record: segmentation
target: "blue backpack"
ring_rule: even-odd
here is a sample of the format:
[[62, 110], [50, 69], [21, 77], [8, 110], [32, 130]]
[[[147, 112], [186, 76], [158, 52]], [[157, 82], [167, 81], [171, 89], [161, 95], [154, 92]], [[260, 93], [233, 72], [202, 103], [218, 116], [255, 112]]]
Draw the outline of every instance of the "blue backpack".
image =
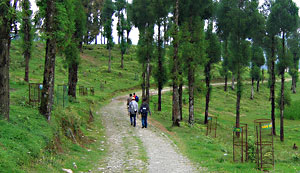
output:
[[135, 101], [138, 102], [139, 102], [139, 98], [136, 94]]

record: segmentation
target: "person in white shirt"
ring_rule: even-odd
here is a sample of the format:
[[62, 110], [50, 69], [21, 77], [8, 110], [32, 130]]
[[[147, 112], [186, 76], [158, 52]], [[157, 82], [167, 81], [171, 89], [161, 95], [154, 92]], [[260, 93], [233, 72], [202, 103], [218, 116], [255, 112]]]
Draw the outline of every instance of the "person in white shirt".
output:
[[129, 103], [129, 107], [128, 111], [130, 114], [130, 121], [132, 126], [135, 127], [136, 127], [136, 116], [138, 109], [138, 104], [135, 100], [135, 97], [132, 97], [132, 101]]

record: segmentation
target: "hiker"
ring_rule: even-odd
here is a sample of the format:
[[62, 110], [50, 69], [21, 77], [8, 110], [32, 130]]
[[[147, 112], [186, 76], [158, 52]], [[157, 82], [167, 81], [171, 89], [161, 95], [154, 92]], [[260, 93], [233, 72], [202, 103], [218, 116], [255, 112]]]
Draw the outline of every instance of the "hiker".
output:
[[127, 99], [127, 109], [129, 109], [129, 103], [131, 102], [132, 98], [132, 94], [129, 94], [129, 97]]
[[141, 106], [140, 105], [139, 114], [141, 114], [142, 124], [142, 128], [147, 128], [147, 121], [148, 111], [151, 116], [150, 106], [149, 108], [149, 106], [146, 101], [148, 100], [145, 98], [143, 98], [143, 102]]
[[134, 93], [133, 92], [133, 97], [134, 97], [136, 102], [139, 102], [139, 97]]
[[135, 127], [136, 125], [136, 115], [138, 108], [138, 103], [136, 102], [134, 97], [132, 97], [132, 101], [129, 103], [129, 107], [128, 111], [130, 114], [130, 119], [131, 125]]

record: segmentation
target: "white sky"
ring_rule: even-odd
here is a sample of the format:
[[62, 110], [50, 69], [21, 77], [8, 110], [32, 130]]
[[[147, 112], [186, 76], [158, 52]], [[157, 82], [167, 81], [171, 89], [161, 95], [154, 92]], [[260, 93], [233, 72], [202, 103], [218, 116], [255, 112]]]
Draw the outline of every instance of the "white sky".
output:
[[[138, 29], [137, 28], [133, 28], [131, 32], [130, 33], [130, 37], [132, 41], [132, 43], [136, 45], [138, 41], [139, 33]], [[116, 28], [117, 22], [117, 20], [114, 16], [113, 29], [114, 27], [113, 34], [114, 42], [117, 43], [117, 38], [118, 40]], [[37, 10], [37, 6], [36, 5], [35, 0], [30, 0], [32, 6], [32, 10], [35, 11]], [[300, 8], [300, 0], [293, 0], [299, 8]], [[263, 0], [258, 0], [260, 1], [260, 5], [265, 1]], [[98, 37], [98, 43], [100, 43], [100, 37]], [[133, 0], [128, 0], [129, 3], [133, 2], [131, 1]], [[300, 14], [300, 9], [299, 11], [299, 16]]]

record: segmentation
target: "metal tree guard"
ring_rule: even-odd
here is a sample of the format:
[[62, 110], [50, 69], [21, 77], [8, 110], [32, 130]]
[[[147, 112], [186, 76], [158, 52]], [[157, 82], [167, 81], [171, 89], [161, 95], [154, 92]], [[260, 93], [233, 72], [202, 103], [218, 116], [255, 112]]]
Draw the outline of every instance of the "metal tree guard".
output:
[[41, 96], [42, 84], [40, 83], [29, 83], [29, 104], [31, 105], [38, 106], [40, 104], [41, 100]]
[[235, 127], [233, 127], [233, 161], [236, 162], [244, 162], [248, 160], [248, 125], [243, 123], [240, 123], [240, 127], [239, 128]]
[[66, 85], [57, 85], [56, 95], [57, 101], [57, 105], [61, 105], [63, 107], [67, 106], [68, 100], [68, 86]]
[[275, 163], [274, 160], [274, 145], [272, 129], [272, 121], [269, 119], [258, 119], [254, 121], [254, 122], [256, 134], [256, 159], [257, 167], [262, 170], [264, 170], [270, 168], [274, 168]]
[[[207, 125], [207, 129], [206, 136], [210, 135], [214, 135], [215, 139], [217, 135], [217, 117], [208, 116], [207, 121], [208, 119]], [[212, 134], [212, 131], [214, 131], [214, 134]]]

